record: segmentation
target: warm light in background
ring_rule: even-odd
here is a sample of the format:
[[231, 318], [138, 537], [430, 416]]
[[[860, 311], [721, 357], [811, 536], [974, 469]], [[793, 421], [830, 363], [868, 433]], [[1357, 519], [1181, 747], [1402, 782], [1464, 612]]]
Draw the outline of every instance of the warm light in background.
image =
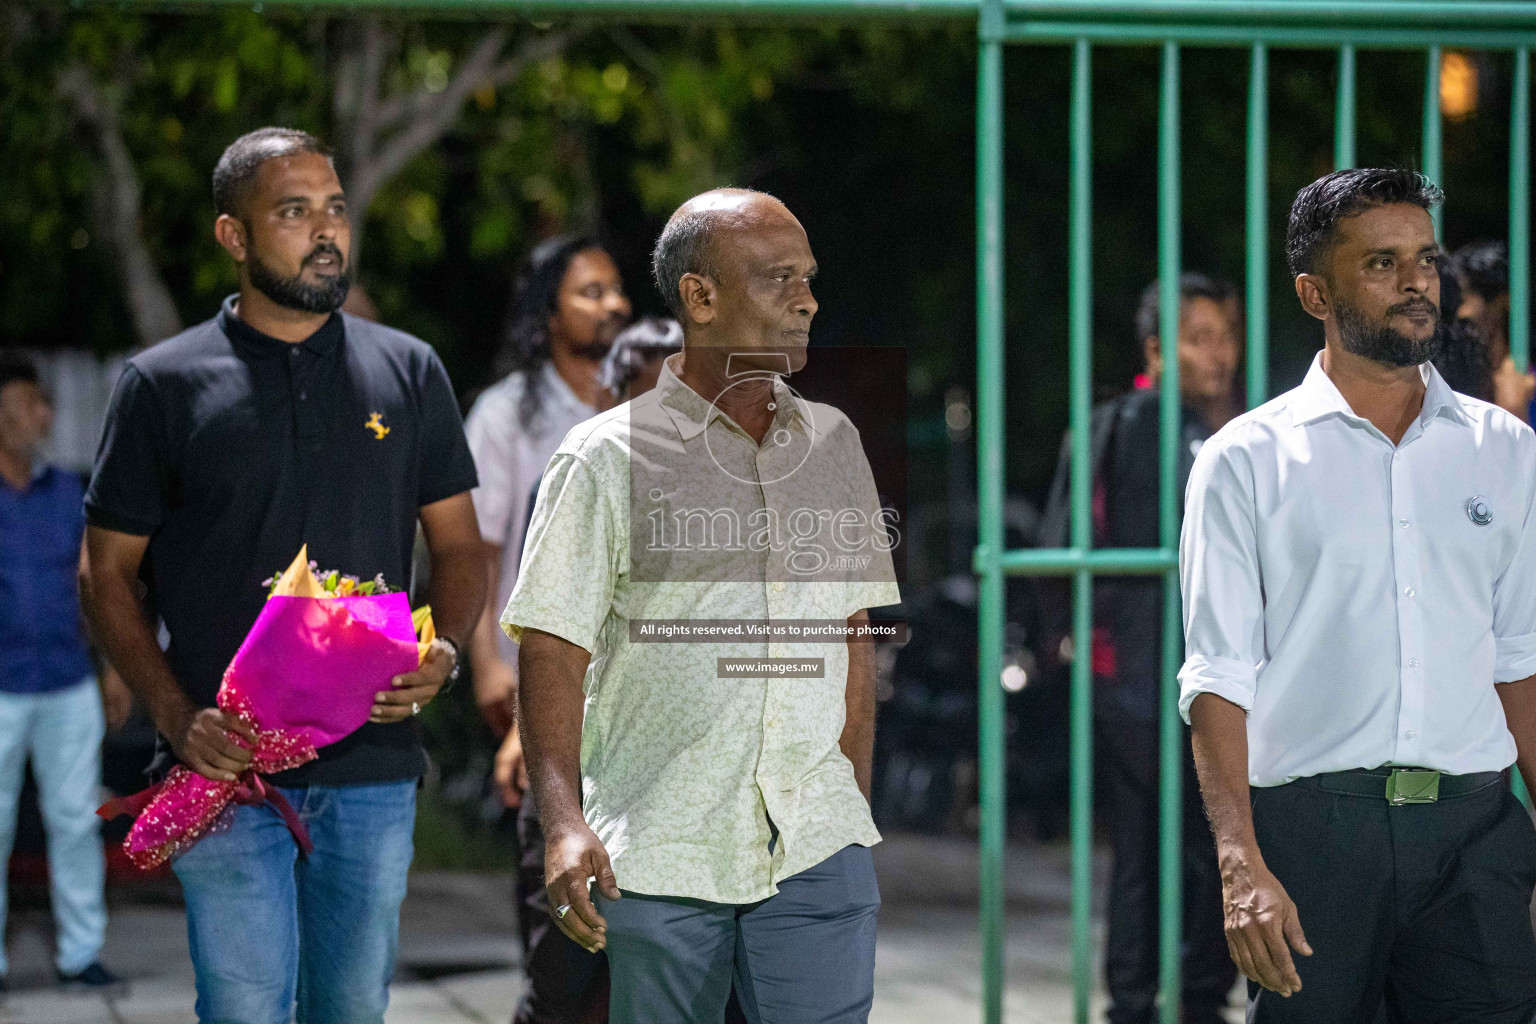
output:
[[1462, 119], [1475, 112], [1478, 99], [1478, 78], [1476, 65], [1465, 54], [1454, 52], [1444, 52], [1441, 62], [1439, 91], [1441, 111], [1444, 116], [1451, 119]]

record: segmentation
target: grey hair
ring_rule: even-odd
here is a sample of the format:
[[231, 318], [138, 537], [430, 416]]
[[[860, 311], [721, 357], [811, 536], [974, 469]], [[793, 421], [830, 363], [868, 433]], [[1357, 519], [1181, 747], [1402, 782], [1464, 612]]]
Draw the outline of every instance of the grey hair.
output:
[[[720, 209], [689, 209], [686, 202], [669, 220], [658, 239], [653, 253], [652, 266], [653, 280], [673, 316], [683, 322], [686, 313], [679, 291], [682, 277], [688, 274], [710, 277], [718, 283], [721, 279], [712, 246], [714, 232], [733, 212]], [[732, 188], [724, 191], [751, 196], [775, 198], [765, 193], [754, 190]]]

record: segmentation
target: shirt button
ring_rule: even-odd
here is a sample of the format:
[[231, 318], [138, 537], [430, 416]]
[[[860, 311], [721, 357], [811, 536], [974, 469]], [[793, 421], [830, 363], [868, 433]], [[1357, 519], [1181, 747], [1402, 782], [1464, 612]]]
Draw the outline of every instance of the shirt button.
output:
[[1414, 730], [1409, 730], [1404, 733], [1404, 738], [1411, 741], [1415, 739], [1417, 734]]
[[774, 582], [772, 589], [776, 592], [782, 592], [784, 589], [784, 584], [781, 582]]
[[1410, 598], [1414, 596], [1415, 592], [1414, 588], [1410, 587], [1404, 587], [1404, 595]]
[[1399, 526], [1404, 529], [1407, 529], [1410, 525], [1408, 519], [1403, 519], [1399, 521]]
[[307, 391], [301, 391], [298, 396], [300, 401], [307, 401]]
[[1413, 668], [1417, 668], [1419, 664], [1418, 659], [1414, 658], [1410, 658], [1407, 663], [1408, 667]]

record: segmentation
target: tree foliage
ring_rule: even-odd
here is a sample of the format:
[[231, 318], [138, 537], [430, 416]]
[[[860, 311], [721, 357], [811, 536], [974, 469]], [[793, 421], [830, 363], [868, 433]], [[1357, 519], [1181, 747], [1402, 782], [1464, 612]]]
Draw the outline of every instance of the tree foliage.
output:
[[[127, 222], [182, 324], [208, 317], [234, 283], [233, 266], [212, 239], [209, 173], [223, 147], [241, 132], [275, 122], [308, 129], [334, 145], [345, 184], [362, 199], [360, 277], [385, 319], [437, 346], [461, 390], [470, 391], [492, 380], [512, 273], [532, 243], [558, 229], [599, 228], [608, 239], [641, 310], [661, 308], [646, 278], [648, 251], [667, 213], [695, 191], [730, 183], [780, 194], [806, 224], [820, 264], [816, 343], [902, 346], [908, 353], [914, 502], [944, 496], [942, 398], [948, 385], [970, 386], [974, 371], [974, 26], [968, 23], [623, 25], [610, 22], [427, 21], [224, 7], [193, 15], [86, 7], [68, 12], [0, 2], [0, 341], [118, 351], [156, 335], [129, 299], [134, 265], [121, 227]], [[1044, 490], [1066, 414], [1067, 47], [1019, 47], [1008, 50], [1006, 107], [1009, 486], [1029, 494]], [[1156, 274], [1157, 49], [1103, 46], [1094, 50], [1094, 253], [1095, 377], [1106, 391], [1126, 385], [1140, 358], [1129, 326], [1138, 291]], [[1247, 52], [1211, 48], [1184, 63], [1184, 264], [1243, 280], [1243, 187]], [[1297, 308], [1278, 252], [1294, 191], [1332, 166], [1334, 67], [1329, 53], [1277, 51], [1271, 57], [1269, 213], [1272, 376], [1276, 389], [1296, 383], [1320, 337]], [[1503, 235], [1507, 192], [1508, 58], [1474, 54], [1483, 91], [1475, 115], [1445, 126], [1448, 243]], [[1360, 54], [1359, 159], [1416, 166], [1423, 90], [1423, 55], [1372, 51]], [[92, 94], [114, 119], [137, 185], [138, 215], [124, 218], [124, 174], [113, 174], [110, 141], [81, 105]]]

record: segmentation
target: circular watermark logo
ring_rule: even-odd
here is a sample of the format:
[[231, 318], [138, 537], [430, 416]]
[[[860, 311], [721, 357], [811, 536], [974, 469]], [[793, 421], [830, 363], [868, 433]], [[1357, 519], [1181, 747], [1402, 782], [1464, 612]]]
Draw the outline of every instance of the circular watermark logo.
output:
[[[722, 398], [737, 388], [760, 385], [765, 381], [772, 390], [773, 396], [768, 403], [768, 410], [774, 413], [776, 423], [780, 421], [781, 406], [790, 405], [802, 418], [806, 429], [799, 432], [789, 429], [787, 425], [774, 426], [766, 436], [758, 454], [757, 474], [749, 477], [733, 472], [713, 449], [709, 430], [704, 432], [706, 448], [715, 467], [732, 480], [750, 486], [766, 486], [781, 482], [800, 470], [808, 461], [816, 442], [816, 433], [809, 403], [792, 388], [781, 374], [765, 369], [755, 369], [732, 375], [732, 382], [711, 404], [711, 414], [728, 415], [719, 407]], [[789, 456], [780, 463], [777, 459], [770, 461], [767, 473], [763, 462], [765, 450], [774, 450]]]

